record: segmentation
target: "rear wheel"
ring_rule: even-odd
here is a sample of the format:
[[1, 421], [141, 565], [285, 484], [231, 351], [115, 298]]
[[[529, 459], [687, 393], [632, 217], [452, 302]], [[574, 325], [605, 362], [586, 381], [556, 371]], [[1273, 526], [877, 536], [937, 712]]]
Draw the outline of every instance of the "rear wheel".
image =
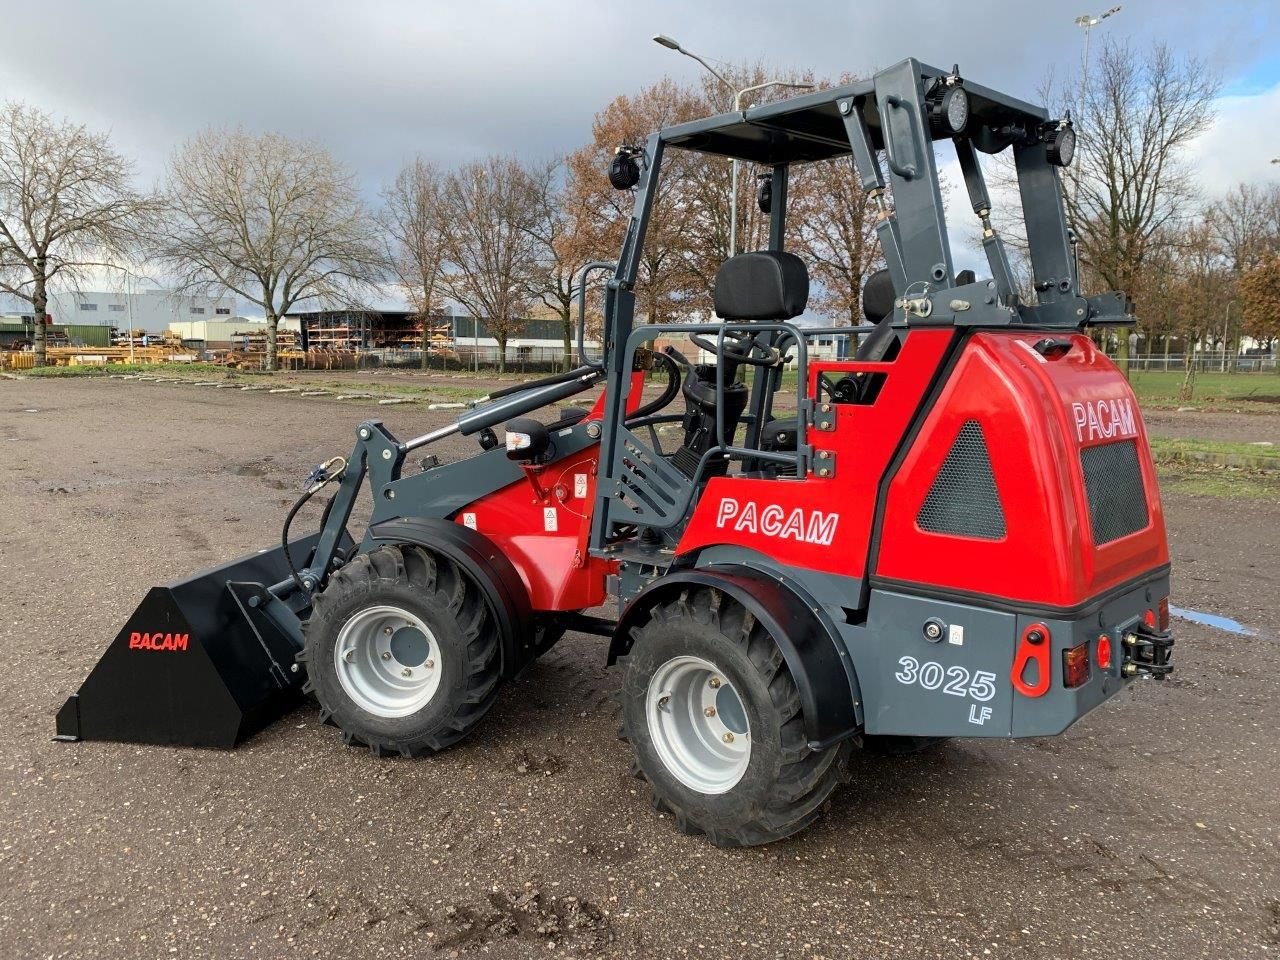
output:
[[325, 590], [314, 598], [312, 615], [305, 625], [306, 644], [298, 659], [307, 666], [308, 680], [304, 689], [316, 695], [323, 719], [330, 719], [340, 728], [346, 743], [365, 745], [376, 753], [397, 753], [407, 756], [439, 751], [463, 738], [493, 705], [500, 681], [497, 631], [480, 588], [453, 562], [416, 545], [385, 546], [355, 558], [332, 576]]
[[655, 808], [672, 814], [681, 832], [705, 834], [717, 846], [737, 846], [767, 843], [791, 835], [813, 822], [843, 775], [848, 744], [814, 752], [808, 746], [797, 688], [780, 650], [767, 630], [742, 606], [718, 591], [697, 587], [652, 610], [649, 621], [635, 631], [635, 642], [625, 659], [622, 735], [634, 749], [633, 773], [649, 782]]

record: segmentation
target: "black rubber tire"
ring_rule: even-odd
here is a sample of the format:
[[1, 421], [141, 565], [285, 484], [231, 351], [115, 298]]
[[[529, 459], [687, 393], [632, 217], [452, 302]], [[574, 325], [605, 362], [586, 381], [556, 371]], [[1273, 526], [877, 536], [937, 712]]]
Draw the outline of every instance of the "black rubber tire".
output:
[[[653, 808], [672, 815], [680, 832], [705, 835], [716, 846], [731, 847], [764, 844], [790, 836], [814, 822], [836, 786], [844, 780], [850, 745], [846, 742], [819, 752], [808, 748], [798, 690], [782, 655], [770, 634], [739, 604], [716, 590], [694, 587], [669, 602], [654, 607], [647, 623], [633, 630], [634, 644], [621, 662], [624, 666], [621, 737], [634, 748], [633, 775], [650, 783]], [[752, 739], [751, 759], [741, 780], [724, 794], [710, 795], [694, 791], [670, 774], [653, 746], [646, 717], [646, 697], [650, 679], [662, 664], [679, 655], [699, 656], [715, 665], [738, 692], [749, 722]]]
[[910, 736], [906, 735], [869, 735], [863, 734], [860, 739], [862, 749], [869, 753], [882, 756], [900, 756], [920, 753], [945, 743], [951, 738], [945, 737]]
[[[314, 597], [312, 614], [304, 625], [305, 647], [297, 658], [309, 671], [304, 691], [313, 694], [321, 707], [321, 719], [338, 725], [346, 744], [365, 746], [376, 754], [399, 754], [407, 757], [440, 751], [462, 739], [481, 720], [496, 700], [501, 678], [498, 636], [491, 612], [479, 587], [450, 560], [416, 545], [383, 546], [353, 559], [333, 574], [324, 591]], [[434, 697], [417, 712], [401, 718], [380, 717], [361, 708], [343, 690], [334, 665], [333, 647], [344, 624], [358, 611], [372, 604], [397, 604], [423, 619], [440, 645], [443, 675]]]

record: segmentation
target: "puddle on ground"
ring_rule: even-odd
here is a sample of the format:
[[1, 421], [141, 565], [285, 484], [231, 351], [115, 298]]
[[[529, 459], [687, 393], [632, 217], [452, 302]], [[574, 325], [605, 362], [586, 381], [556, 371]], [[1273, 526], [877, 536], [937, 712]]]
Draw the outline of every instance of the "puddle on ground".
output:
[[1169, 610], [1173, 616], [1196, 623], [1209, 626], [1238, 635], [1256, 636], [1258, 632], [1232, 619], [1214, 614], [1200, 611], [1170, 606]]

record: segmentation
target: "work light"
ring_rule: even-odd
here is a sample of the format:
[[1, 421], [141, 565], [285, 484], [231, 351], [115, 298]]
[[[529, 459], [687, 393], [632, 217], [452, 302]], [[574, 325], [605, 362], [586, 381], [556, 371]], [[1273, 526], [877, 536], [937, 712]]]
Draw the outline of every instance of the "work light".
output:
[[948, 83], [940, 83], [931, 90], [927, 96], [930, 129], [933, 137], [958, 136], [964, 132], [970, 116], [969, 98], [958, 78]]
[[639, 150], [632, 147], [622, 146], [617, 149], [608, 169], [609, 180], [614, 189], [621, 190], [628, 190], [635, 186], [640, 178], [640, 172], [639, 165], [635, 157]]
[[1076, 143], [1076, 136], [1070, 119], [1065, 119], [1051, 126], [1044, 135], [1046, 146], [1046, 152], [1049, 163], [1061, 167], [1066, 167], [1072, 162]]

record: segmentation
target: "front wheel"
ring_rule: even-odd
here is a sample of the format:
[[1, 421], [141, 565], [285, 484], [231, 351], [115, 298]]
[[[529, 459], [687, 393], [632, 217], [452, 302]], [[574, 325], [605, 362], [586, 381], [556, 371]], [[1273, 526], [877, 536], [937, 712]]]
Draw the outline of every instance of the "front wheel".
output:
[[635, 756], [633, 772], [650, 782], [655, 808], [672, 814], [683, 833], [702, 833], [718, 846], [757, 845], [784, 838], [811, 824], [844, 774], [848, 743], [817, 752], [808, 746], [797, 688], [778, 646], [767, 630], [740, 604], [718, 591], [694, 587], [673, 601], [655, 606], [624, 661], [622, 736], [631, 742]]
[[410, 756], [442, 750], [464, 737], [492, 707], [500, 681], [498, 637], [490, 611], [478, 586], [454, 563], [419, 546], [385, 546], [356, 557], [332, 576], [325, 590], [314, 598], [312, 615], [305, 625], [306, 646], [298, 658], [308, 669], [307, 691], [316, 695], [324, 719], [333, 719], [348, 744], [363, 744], [376, 753], [397, 753]]

